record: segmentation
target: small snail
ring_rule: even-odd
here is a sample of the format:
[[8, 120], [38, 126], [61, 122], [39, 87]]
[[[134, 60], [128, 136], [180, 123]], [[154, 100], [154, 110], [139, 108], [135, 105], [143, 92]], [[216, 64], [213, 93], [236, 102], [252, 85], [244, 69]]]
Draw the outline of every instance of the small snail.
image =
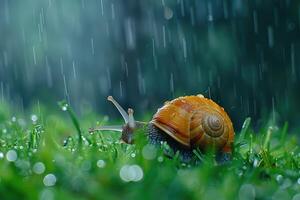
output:
[[231, 148], [234, 138], [234, 129], [231, 121], [224, 109], [210, 99], [206, 98], [202, 95], [198, 95], [196, 96], [186, 96], [177, 98], [169, 102], [166, 102], [163, 107], [159, 108], [157, 112], [149, 123], [135, 121], [132, 109], [128, 109], [128, 114], [110, 95], [108, 98], [115, 106], [123, 117], [125, 124], [120, 126], [104, 126], [90, 130], [91, 132], [101, 130], [99, 131], [107, 130], [118, 131], [122, 132], [121, 140], [129, 144], [133, 143], [134, 130], [146, 127], [146, 133], [151, 144], [159, 144], [165, 141], [171, 148], [174, 152], [179, 151], [183, 158], [183, 160], [190, 160], [194, 155], [193, 150], [197, 148], [204, 150], [212, 147], [223, 154], [231, 154]]

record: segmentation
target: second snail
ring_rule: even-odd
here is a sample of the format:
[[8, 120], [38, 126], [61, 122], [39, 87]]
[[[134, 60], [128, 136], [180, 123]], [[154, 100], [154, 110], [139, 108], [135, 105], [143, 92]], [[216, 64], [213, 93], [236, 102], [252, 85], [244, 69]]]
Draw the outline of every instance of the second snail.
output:
[[204, 151], [207, 149], [215, 149], [221, 160], [226, 160], [230, 159], [232, 151], [232, 147], [234, 139], [234, 131], [232, 123], [229, 117], [223, 108], [210, 99], [206, 98], [202, 95], [195, 96], [186, 96], [177, 98], [169, 102], [166, 102], [154, 115], [151, 121], [147, 123], [134, 120], [133, 109], [128, 109], [127, 113], [113, 97], [109, 96], [108, 100], [112, 102], [121, 114], [125, 122], [125, 125], [109, 126], [103, 126], [91, 129], [90, 131], [117, 131], [122, 132], [121, 136], [121, 140], [129, 144], [134, 143], [134, 137], [136, 133], [140, 133], [139, 129], [145, 129], [141, 132], [145, 132], [150, 144], [158, 145], [165, 141], [168, 144], [173, 152], [179, 151], [180, 156], [182, 161], [187, 162], [195, 158], [194, 150], [197, 149]]

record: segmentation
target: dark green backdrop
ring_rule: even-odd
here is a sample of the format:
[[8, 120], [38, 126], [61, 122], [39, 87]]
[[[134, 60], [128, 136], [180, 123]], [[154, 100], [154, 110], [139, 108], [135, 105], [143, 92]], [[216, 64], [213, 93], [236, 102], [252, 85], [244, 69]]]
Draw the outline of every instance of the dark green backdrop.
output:
[[202, 93], [224, 106], [232, 117], [238, 130], [246, 116], [251, 116], [259, 128], [262, 120], [269, 117], [273, 120], [282, 122], [288, 120], [295, 128], [300, 119], [298, 103], [300, 99], [299, 68], [300, 46], [300, 1], [284, 0], [245, 1], [239, 0], [191, 0], [147, 0], [143, 1], [133, 0], [76, 0], [72, 1], [64, 0], [1, 0], [0, 7], [0, 98], [20, 107], [25, 108], [39, 101], [44, 104], [55, 105], [57, 101], [66, 98], [79, 113], [89, 107], [102, 114], [118, 114], [105, 100], [107, 95], [114, 95], [123, 105], [134, 107], [138, 114], [153, 112], [166, 100], [182, 95]]

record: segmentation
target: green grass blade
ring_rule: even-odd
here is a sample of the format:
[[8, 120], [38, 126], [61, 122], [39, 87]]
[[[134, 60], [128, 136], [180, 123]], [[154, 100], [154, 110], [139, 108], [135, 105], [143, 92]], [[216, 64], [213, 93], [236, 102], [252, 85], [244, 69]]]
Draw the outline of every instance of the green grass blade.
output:
[[245, 138], [245, 136], [249, 128], [251, 122], [251, 118], [249, 117], [247, 118], [246, 118], [243, 124], [242, 129], [240, 133], [239, 140], [237, 141], [242, 142]]
[[66, 102], [67, 101], [62, 101], [58, 103], [61, 108], [63, 111], [67, 111], [68, 114], [77, 132], [78, 136], [78, 143], [81, 147], [82, 143], [82, 133], [79, 122], [76, 116], [74, 111], [72, 109]]

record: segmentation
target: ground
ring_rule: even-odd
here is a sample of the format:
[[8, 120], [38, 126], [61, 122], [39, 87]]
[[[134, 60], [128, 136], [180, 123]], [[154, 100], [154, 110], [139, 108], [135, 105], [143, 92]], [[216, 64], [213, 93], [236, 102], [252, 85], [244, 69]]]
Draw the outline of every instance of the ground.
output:
[[28, 112], [19, 112], [6, 105], [0, 105], [0, 193], [1, 199], [131, 199], [251, 199], [300, 199], [300, 157], [296, 134], [289, 133], [287, 123], [280, 127], [268, 122], [260, 131], [252, 131], [250, 118], [246, 119], [241, 131], [236, 131], [236, 136], [232, 161], [222, 164], [217, 164], [213, 153], [204, 154], [198, 151], [194, 152], [199, 160], [199, 164], [181, 163], [176, 153], [172, 159], [164, 156], [163, 150], [169, 147], [164, 143], [160, 148], [149, 145], [145, 137], [136, 137], [136, 145], [128, 145], [119, 142], [120, 133], [111, 132], [96, 132], [92, 134], [88, 134], [88, 128], [100, 124], [110, 124], [117, 121], [91, 112], [82, 113], [78, 118], [69, 106], [61, 104], [61, 109], [56, 112], [41, 106], [35, 107]]

